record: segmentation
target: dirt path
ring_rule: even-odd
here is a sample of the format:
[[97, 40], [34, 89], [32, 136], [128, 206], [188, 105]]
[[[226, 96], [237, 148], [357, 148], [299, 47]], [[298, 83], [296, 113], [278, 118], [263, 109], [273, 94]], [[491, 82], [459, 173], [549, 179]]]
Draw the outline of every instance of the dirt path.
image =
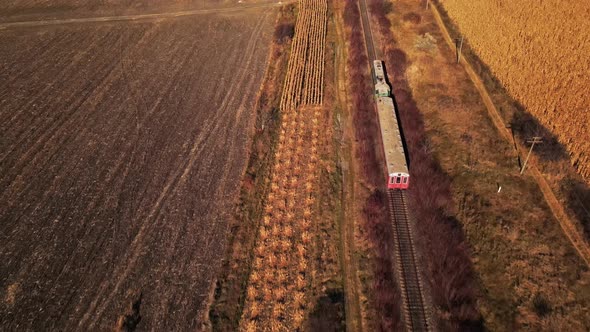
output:
[[55, 25], [92, 23], [128, 21], [137, 21], [163, 19], [198, 15], [218, 13], [224, 13], [237, 12], [250, 9], [258, 9], [266, 7], [279, 7], [289, 3], [295, 2], [295, 0], [289, 0], [280, 2], [249, 5], [242, 5], [233, 7], [191, 10], [159, 13], [112, 16], [93, 17], [81, 18], [56, 19], [52, 20], [25, 21], [19, 22], [0, 23], [0, 30], [12, 28], [27, 27], [33, 27]]
[[[351, 121], [348, 111], [345, 111], [346, 115], [343, 121], [343, 139], [346, 143], [343, 144], [345, 150], [342, 154], [343, 187], [342, 200], [344, 203], [341, 228], [342, 233], [341, 238], [343, 270], [343, 277], [345, 286], [346, 306], [346, 321], [347, 331], [363, 331], [360, 305], [359, 300], [359, 281], [357, 276], [358, 266], [358, 262], [356, 261], [354, 232], [355, 228], [355, 206], [354, 173], [351, 148], [350, 143], [354, 135], [351, 131], [352, 123], [346, 124]], [[337, 89], [336, 97], [342, 109], [344, 110], [348, 109], [349, 102], [345, 84], [346, 76], [346, 58], [343, 52], [342, 48], [338, 48], [336, 55], [335, 85]], [[338, 16], [335, 23], [339, 44], [345, 47], [345, 40], [343, 28], [343, 23]]]
[[[531, 164], [529, 168], [530, 173], [534, 178], [538, 184], [541, 191], [554, 216], [558, 221], [562, 229], [582, 259], [590, 266], [590, 248], [572, 221], [567, 215], [563, 207], [559, 202], [548, 184], [536, 166]], [[481, 96], [492, 121], [499, 132], [508, 142], [512, 144], [512, 135], [494, 104], [483, 83], [470, 64], [463, 56], [460, 61]], [[448, 45], [454, 50], [455, 46], [446, 27], [443, 22], [439, 12], [435, 6], [430, 6], [439, 27]]]

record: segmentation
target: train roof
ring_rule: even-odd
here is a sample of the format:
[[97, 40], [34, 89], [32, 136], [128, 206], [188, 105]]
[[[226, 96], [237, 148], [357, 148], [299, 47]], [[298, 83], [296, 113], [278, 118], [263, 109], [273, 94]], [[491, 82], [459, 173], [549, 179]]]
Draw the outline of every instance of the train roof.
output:
[[375, 75], [378, 81], [379, 80], [384, 81], [385, 79], [384, 74], [383, 65], [381, 60], [374, 60], [374, 65]]
[[377, 106], [384, 149], [388, 172], [388, 174], [397, 173], [404, 173], [409, 174], [399, 126], [392, 98], [386, 97], [377, 97]]

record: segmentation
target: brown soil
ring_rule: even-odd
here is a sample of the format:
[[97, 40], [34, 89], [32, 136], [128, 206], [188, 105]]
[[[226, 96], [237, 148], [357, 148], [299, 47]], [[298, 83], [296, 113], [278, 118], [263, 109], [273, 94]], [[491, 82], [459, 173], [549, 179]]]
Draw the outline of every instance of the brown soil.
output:
[[124, 24], [102, 24], [32, 29], [3, 30], [0, 34], [0, 73], [0, 132], [0, 220], [2, 273], [0, 281], [0, 326], [4, 329], [87, 329], [110, 330], [136, 299], [133, 294], [141, 293], [139, 328], [159, 330], [190, 330], [198, 326], [224, 251], [228, 220], [233, 209], [253, 125], [253, 103], [265, 69], [274, 11], [265, 9], [253, 14], [210, 15], [194, 20], [181, 18], [148, 23]]
[[[339, 162], [342, 175], [342, 197], [343, 207], [341, 211], [341, 258], [346, 300], [346, 323], [347, 331], [363, 331], [361, 300], [362, 295], [360, 287], [358, 254], [357, 241], [355, 236], [358, 221], [356, 213], [360, 209], [357, 205], [355, 186], [357, 185], [352, 144], [354, 137], [352, 117], [352, 102], [347, 90], [347, 48], [345, 26], [341, 15], [334, 15], [337, 40], [335, 56], [336, 68], [334, 80], [336, 89], [337, 113], [338, 118], [336, 135], [341, 143], [340, 158]], [[333, 2], [334, 13], [343, 13], [343, 3]]]
[[[161, 13], [180, 14], [184, 12], [226, 9], [241, 7], [243, 8], [262, 5], [277, 5], [276, 1], [268, 0], [243, 0], [239, 2], [235, 0], [141, 0], [104, 1], [82, 0], [58, 0], [54, 1], [32, 0], [14, 0], [0, 3], [0, 30], [3, 23], [13, 22], [34, 21], [66, 20], [73, 19], [77, 20], [100, 17], [141, 16], [152, 15]], [[282, 3], [288, 3], [288, 0]]]

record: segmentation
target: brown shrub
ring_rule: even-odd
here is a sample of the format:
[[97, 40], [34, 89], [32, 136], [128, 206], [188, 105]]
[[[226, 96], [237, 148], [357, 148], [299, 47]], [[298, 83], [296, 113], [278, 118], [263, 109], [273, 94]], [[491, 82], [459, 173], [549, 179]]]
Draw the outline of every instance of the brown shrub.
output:
[[421, 15], [418, 14], [414, 12], [413, 12], [405, 14], [402, 18], [404, 20], [402, 21], [409, 22], [415, 24], [419, 24], [421, 21]]
[[291, 23], [284, 23], [278, 24], [275, 28], [274, 34], [274, 38], [277, 43], [281, 44], [293, 38], [295, 30], [295, 28], [294, 23], [290, 22]]

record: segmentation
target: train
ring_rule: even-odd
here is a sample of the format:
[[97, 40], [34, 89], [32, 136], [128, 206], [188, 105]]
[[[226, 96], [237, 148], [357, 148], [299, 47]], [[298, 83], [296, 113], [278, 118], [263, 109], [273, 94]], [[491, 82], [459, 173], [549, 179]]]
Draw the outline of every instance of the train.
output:
[[397, 116], [393, 100], [391, 97], [391, 90], [386, 80], [383, 61], [379, 60], [373, 61], [374, 81], [374, 91], [380, 128], [387, 171], [387, 187], [390, 189], [399, 189], [404, 190], [409, 188], [410, 178], [403, 142], [400, 130], [399, 120]]

